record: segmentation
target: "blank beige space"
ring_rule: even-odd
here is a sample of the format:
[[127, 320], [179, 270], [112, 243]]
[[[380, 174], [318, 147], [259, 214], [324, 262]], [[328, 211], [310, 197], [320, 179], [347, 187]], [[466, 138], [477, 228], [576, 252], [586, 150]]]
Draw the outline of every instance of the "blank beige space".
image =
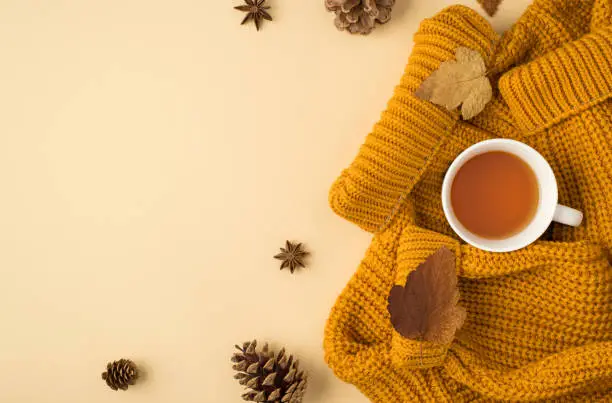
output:
[[[232, 8], [239, 0], [123, 0], [0, 0], [0, 321], [0, 401], [8, 403], [84, 403], [130, 402], [163, 403], [240, 402], [241, 387], [233, 379], [229, 360], [233, 344], [252, 338], [269, 341], [276, 347], [285, 346], [300, 357], [311, 374], [311, 386], [305, 402], [354, 403], [367, 401], [356, 389], [336, 379], [323, 361], [322, 334], [329, 308], [358, 265], [371, 236], [333, 215], [327, 204], [327, 191], [333, 180], [350, 161], [383, 108], [403, 70], [419, 21], [451, 3], [443, 0], [398, 0], [392, 21], [366, 38], [337, 32], [321, 1], [270, 0], [274, 22], [265, 24], [261, 32], [239, 25], [242, 15]], [[107, 361], [130, 357], [146, 371], [145, 380], [126, 392], [112, 392], [99, 377]], [[312, 252], [309, 268], [293, 275], [280, 270], [272, 257], [287, 238], [305, 242]], [[529, 1], [506, 0], [493, 22], [499, 31], [509, 27]], [[476, 1], [462, 2], [477, 7]]]

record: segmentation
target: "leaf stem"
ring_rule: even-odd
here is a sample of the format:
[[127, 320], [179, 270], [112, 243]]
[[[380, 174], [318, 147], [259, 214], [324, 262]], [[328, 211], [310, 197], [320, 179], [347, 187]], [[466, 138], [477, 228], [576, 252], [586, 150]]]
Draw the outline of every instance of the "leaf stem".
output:
[[420, 346], [420, 365], [422, 369], [423, 366], [423, 341], [421, 341]]

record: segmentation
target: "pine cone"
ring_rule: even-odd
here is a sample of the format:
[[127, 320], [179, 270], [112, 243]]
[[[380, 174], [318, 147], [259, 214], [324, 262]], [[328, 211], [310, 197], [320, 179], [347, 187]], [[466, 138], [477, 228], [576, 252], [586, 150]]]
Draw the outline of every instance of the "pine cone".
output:
[[268, 350], [267, 342], [259, 352], [256, 350], [257, 340], [250, 342], [244, 342], [243, 347], [235, 346], [240, 352], [235, 353], [231, 360], [234, 364], [233, 369], [239, 372], [234, 376], [241, 385], [245, 385], [249, 390], [241, 396], [245, 401], [266, 402], [300, 403], [304, 395], [307, 379], [303, 371], [298, 371], [298, 361], [292, 356], [286, 354], [284, 348], [276, 355]]
[[336, 17], [334, 23], [339, 30], [346, 30], [352, 34], [360, 34], [365, 35], [370, 33], [375, 27], [375, 23], [383, 24], [389, 21], [391, 17], [391, 10], [396, 0], [325, 0], [326, 9], [335, 13]]
[[137, 368], [133, 362], [127, 359], [120, 359], [119, 361], [109, 362], [107, 365], [107, 370], [102, 375], [102, 379], [106, 381], [107, 385], [114, 390], [122, 389], [123, 390], [127, 390], [129, 385], [133, 385], [138, 375]]

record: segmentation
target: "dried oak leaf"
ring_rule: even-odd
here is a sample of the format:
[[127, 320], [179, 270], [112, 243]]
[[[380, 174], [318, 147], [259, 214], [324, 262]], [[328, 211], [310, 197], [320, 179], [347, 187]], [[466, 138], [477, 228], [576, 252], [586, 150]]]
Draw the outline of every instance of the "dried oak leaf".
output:
[[456, 332], [462, 325], [466, 316], [465, 308], [458, 306], [459, 294], [455, 269], [455, 255], [447, 247], [442, 247], [429, 257], [412, 272], [408, 276], [405, 286], [396, 285], [392, 287], [388, 299], [388, 310], [391, 316], [391, 322], [398, 333], [407, 338], [417, 340], [448, 344], [452, 341]]
[[424, 80], [415, 92], [416, 97], [445, 107], [449, 110], [454, 110], [461, 105], [461, 113], [464, 119], [471, 119], [482, 111], [492, 97], [492, 88], [489, 80], [486, 75], [486, 66], [483, 58], [479, 52], [465, 47], [458, 47], [455, 56], [456, 60], [450, 60], [442, 62], [437, 70]]

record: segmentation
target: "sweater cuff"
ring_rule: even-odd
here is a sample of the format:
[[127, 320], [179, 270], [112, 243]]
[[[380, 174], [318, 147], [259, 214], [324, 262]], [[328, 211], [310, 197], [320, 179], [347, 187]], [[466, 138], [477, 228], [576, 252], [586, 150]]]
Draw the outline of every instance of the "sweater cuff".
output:
[[553, 125], [578, 112], [610, 97], [612, 93], [612, 30], [610, 26], [567, 44], [533, 61], [509, 71], [500, 79], [499, 88], [520, 128], [526, 132], [537, 132]]

